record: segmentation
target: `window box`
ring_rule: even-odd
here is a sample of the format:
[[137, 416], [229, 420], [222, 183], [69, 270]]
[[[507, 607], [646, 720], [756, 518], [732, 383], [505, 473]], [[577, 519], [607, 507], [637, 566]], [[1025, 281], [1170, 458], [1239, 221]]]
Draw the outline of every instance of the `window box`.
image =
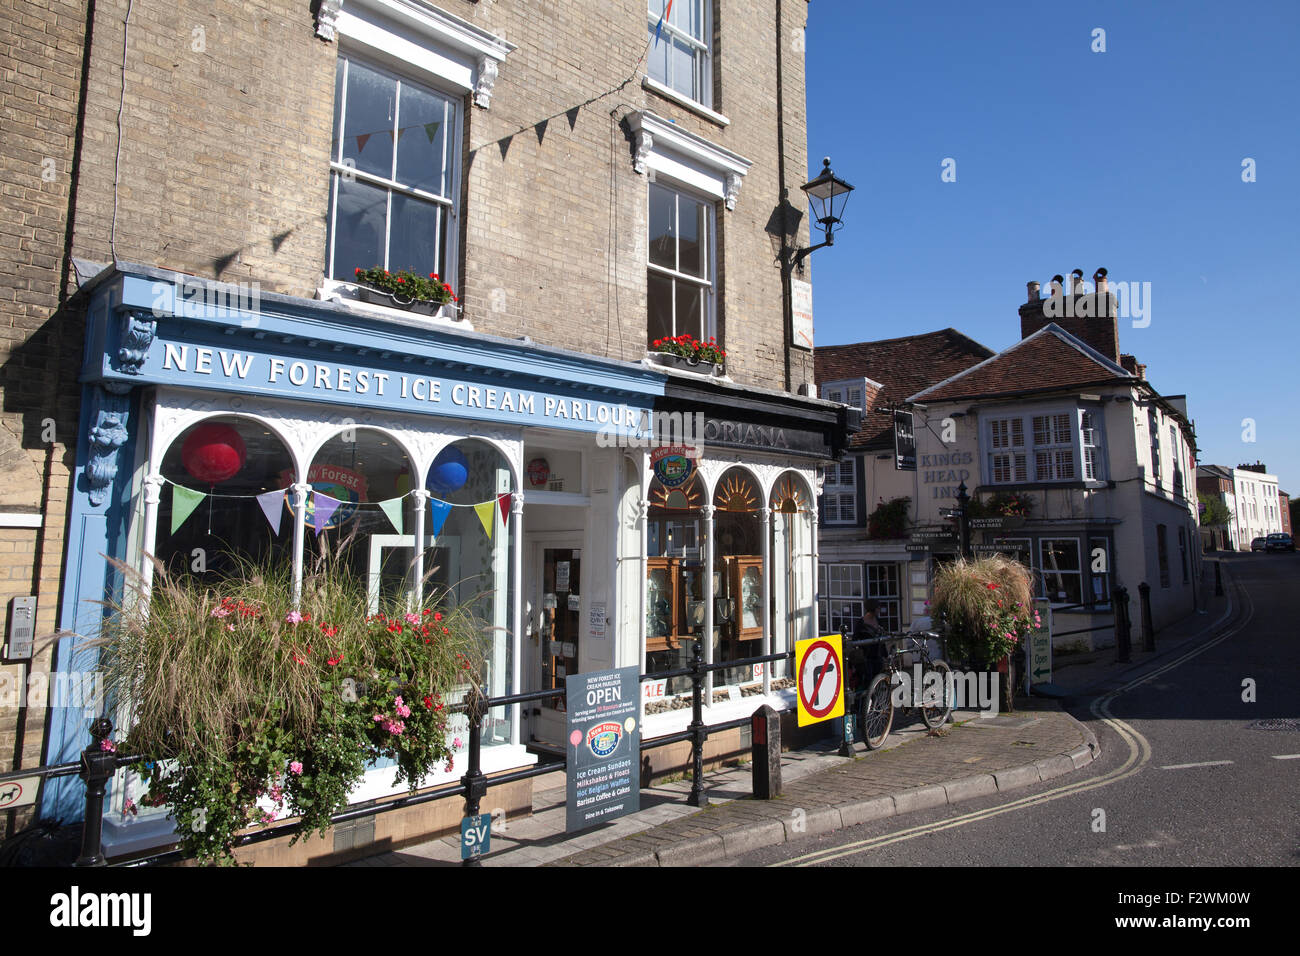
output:
[[720, 377], [725, 374], [725, 366], [720, 363], [702, 362], [696, 359], [660, 352], [647, 353], [653, 362], [664, 367], [700, 374], [716, 376]]
[[424, 300], [414, 300], [393, 294], [365, 285], [357, 285], [356, 288], [361, 300], [370, 304], [392, 308], [402, 309], [416, 314], [459, 320], [458, 310], [452, 305]]

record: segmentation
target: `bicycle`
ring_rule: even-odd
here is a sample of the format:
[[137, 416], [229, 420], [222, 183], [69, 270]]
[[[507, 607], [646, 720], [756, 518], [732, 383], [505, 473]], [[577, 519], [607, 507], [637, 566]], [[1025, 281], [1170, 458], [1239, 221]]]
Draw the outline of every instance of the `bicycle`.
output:
[[880, 639], [880, 643], [895, 642], [887, 650], [883, 670], [872, 677], [865, 692], [858, 695], [855, 705], [855, 717], [858, 734], [870, 751], [881, 747], [889, 735], [894, 719], [894, 685], [902, 679], [911, 680], [904, 663], [904, 655], [910, 652], [919, 655], [921, 686], [912, 688], [913, 704], [906, 709], [918, 708], [927, 728], [934, 730], [943, 725], [951, 713], [951, 668], [942, 658], [932, 658], [929, 651], [929, 641], [938, 637], [932, 632], [909, 632], [903, 637], [887, 636]]

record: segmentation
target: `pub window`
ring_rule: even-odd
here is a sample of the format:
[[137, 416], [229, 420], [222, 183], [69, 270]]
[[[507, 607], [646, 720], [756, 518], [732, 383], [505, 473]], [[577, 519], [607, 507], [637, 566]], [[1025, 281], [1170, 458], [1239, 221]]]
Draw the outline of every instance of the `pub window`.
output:
[[1079, 540], [1075, 538], [1042, 538], [1039, 550], [1046, 598], [1054, 604], [1074, 605], [1082, 603], [1082, 572], [1080, 563]]
[[877, 620], [887, 633], [898, 633], [901, 629], [900, 597], [898, 565], [893, 563], [870, 563], [866, 565], [867, 575], [867, 597], [878, 600]]
[[[756, 481], [748, 471], [738, 466], [729, 469], [719, 478], [713, 500], [714, 662], [722, 662], [759, 655], [762, 647], [764, 580], [762, 531], [759, 511], [762, 506], [762, 496]], [[752, 680], [752, 668], [719, 671], [714, 683], [743, 683]]]

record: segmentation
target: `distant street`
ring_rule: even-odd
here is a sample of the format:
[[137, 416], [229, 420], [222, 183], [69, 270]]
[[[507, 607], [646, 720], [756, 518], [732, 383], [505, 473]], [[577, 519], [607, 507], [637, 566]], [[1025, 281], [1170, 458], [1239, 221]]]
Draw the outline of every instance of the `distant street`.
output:
[[[1065, 866], [1300, 865], [1300, 680], [1300, 554], [1226, 555], [1225, 564], [1239, 585], [1232, 589], [1232, 615], [1223, 627], [1187, 649], [1109, 683], [1102, 691], [1119, 688], [1113, 695], [1096, 692], [1066, 701], [1071, 713], [1090, 727], [1102, 745], [1102, 758], [1077, 773], [1016, 792], [858, 826], [796, 844], [785, 844], [726, 861], [728, 865], [800, 864], [846, 866], [988, 866], [1061, 865]], [[1256, 703], [1243, 702], [1243, 680], [1254, 680]], [[1143, 660], [1135, 645], [1134, 662]]]

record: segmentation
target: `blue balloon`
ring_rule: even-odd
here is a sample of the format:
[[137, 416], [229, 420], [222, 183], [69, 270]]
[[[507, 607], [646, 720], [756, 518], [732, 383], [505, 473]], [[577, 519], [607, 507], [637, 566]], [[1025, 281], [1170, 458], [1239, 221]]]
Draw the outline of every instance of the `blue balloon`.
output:
[[450, 446], [438, 454], [431, 468], [427, 484], [428, 490], [436, 494], [448, 494], [462, 488], [468, 480], [468, 464], [464, 454], [457, 448]]

